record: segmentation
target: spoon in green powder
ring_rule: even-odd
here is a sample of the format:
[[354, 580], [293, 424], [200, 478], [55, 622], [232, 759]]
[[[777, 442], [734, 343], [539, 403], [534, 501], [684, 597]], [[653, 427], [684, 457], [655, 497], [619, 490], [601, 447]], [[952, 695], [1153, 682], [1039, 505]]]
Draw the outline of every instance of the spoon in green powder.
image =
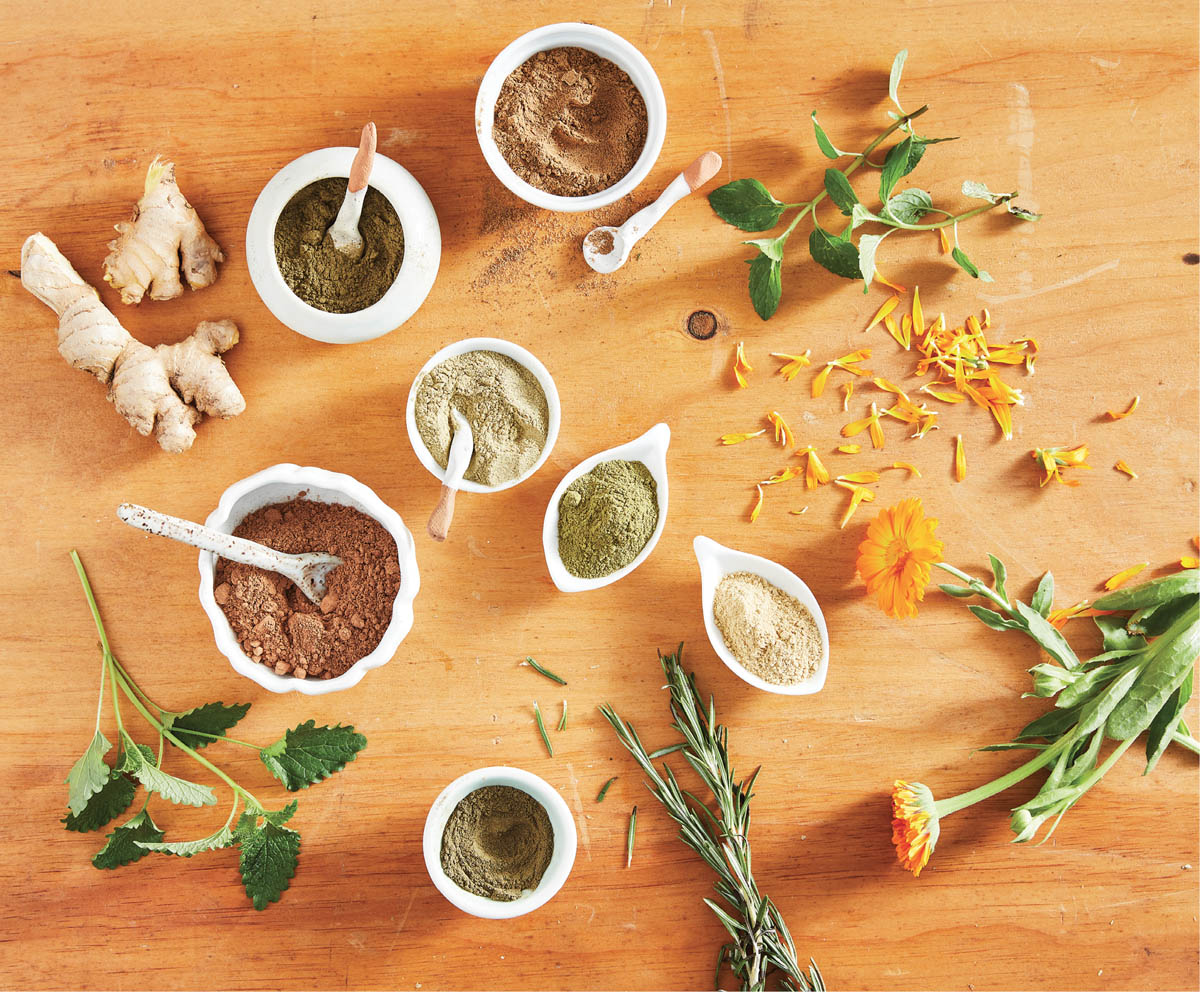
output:
[[359, 148], [352, 163], [349, 175], [346, 196], [335, 220], [328, 232], [334, 247], [344, 254], [356, 257], [363, 252], [363, 240], [358, 226], [366, 194], [376, 148], [376, 128], [374, 122], [368, 122], [362, 130]]
[[444, 541], [448, 535], [453, 515], [456, 492], [470, 463], [474, 449], [474, 439], [471, 425], [458, 410], [452, 408], [450, 412], [454, 427], [440, 498], [429, 519], [427, 529], [429, 536], [437, 541]]

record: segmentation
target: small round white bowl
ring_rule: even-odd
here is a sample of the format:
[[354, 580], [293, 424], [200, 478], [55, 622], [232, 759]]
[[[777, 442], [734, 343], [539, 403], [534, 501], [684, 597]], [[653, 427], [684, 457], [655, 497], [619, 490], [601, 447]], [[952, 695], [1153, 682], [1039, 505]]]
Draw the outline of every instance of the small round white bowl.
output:
[[261, 191], [251, 212], [247, 227], [246, 259], [251, 279], [260, 298], [276, 318], [301, 335], [326, 343], [356, 343], [376, 338], [402, 325], [419, 309], [431, 290], [440, 265], [441, 247], [440, 227], [430, 199], [415, 178], [395, 161], [377, 152], [369, 181], [392, 204], [402, 225], [405, 243], [403, 260], [395, 281], [381, 299], [363, 310], [345, 314], [331, 313], [308, 305], [290, 289], [279, 270], [274, 247], [275, 227], [281, 212], [295, 194], [313, 182], [330, 177], [347, 177], [357, 148], [345, 146], [324, 148], [300, 156], [277, 172]]
[[[577, 839], [576, 827], [568, 806], [556, 790], [539, 776], [515, 767], [490, 766], [464, 774], [445, 788], [434, 802], [427, 816], [423, 834], [423, 853], [428, 873], [435, 886], [447, 900], [463, 912], [486, 919], [509, 919], [529, 913], [548, 902], [562, 887], [569, 875], [576, 855]], [[474, 790], [496, 785], [514, 787], [527, 793], [546, 809], [554, 833], [554, 847], [550, 862], [537, 888], [510, 902], [493, 900], [470, 893], [460, 887], [447, 876], [441, 865], [441, 842], [448, 819], [459, 802]]]
[[532, 372], [545, 394], [548, 412], [547, 434], [545, 446], [535, 463], [522, 475], [496, 486], [488, 486], [465, 479], [460, 482], [458, 489], [463, 492], [482, 493], [498, 492], [515, 486], [529, 478], [544, 464], [556, 442], [561, 422], [561, 404], [555, 383], [545, 366], [528, 350], [503, 339], [481, 337], [461, 340], [439, 350], [425, 363], [415, 377], [409, 391], [406, 407], [406, 424], [410, 442], [421, 464], [439, 481], [445, 482], [445, 469], [436, 462], [419, 433], [415, 418], [415, 405], [418, 387], [425, 374], [445, 360], [473, 351], [492, 351], [511, 358]]
[[[788, 569], [769, 559], [731, 549], [703, 536], [696, 536], [693, 547], [700, 567], [702, 607], [706, 631], [714, 651], [731, 671], [748, 684], [764, 691], [786, 695], [802, 695], [815, 694], [823, 688], [827, 676], [829, 660], [829, 640], [825, 618], [815, 597], [807, 585]], [[769, 682], [750, 672], [737, 660], [727, 646], [714, 618], [713, 602], [717, 585], [725, 575], [744, 570], [760, 576], [796, 599], [809, 610], [820, 633], [822, 645], [822, 654], [815, 673], [809, 678], [793, 685], [782, 685]]]
[[238, 673], [275, 693], [296, 691], [308, 695], [318, 695], [349, 688], [357, 684], [369, 670], [387, 664], [411, 629], [414, 619], [413, 602], [419, 590], [420, 581], [413, 538], [400, 517], [369, 488], [348, 475], [285, 463], [267, 468], [230, 486], [222, 495], [217, 508], [207, 517], [206, 526], [230, 534], [248, 514], [270, 504], [289, 501], [303, 493], [306, 499], [352, 507], [378, 521], [396, 541], [401, 582], [392, 610], [392, 619], [377, 647], [342, 674], [329, 679], [302, 679], [289, 675], [277, 675], [272, 669], [250, 658], [242, 651], [230, 625], [214, 596], [215, 555], [202, 550], [199, 556], [200, 583], [198, 596], [213, 628], [216, 646]]
[[[639, 567], [653, 551], [665, 527], [668, 509], [668, 477], [666, 459], [671, 433], [667, 423], [659, 423], [641, 436], [623, 445], [603, 451], [586, 459], [565, 475], [549, 501], [543, 524], [543, 548], [548, 569], [553, 582], [560, 591], [571, 593], [601, 588], [621, 579]], [[657, 524], [647, 544], [633, 561], [623, 568], [601, 578], [587, 579], [572, 575], [563, 564], [558, 548], [559, 503], [568, 486], [602, 462], [614, 460], [639, 461], [646, 465], [655, 481], [658, 509]]]
[[[477, 135], [485, 160], [501, 183], [520, 198], [536, 206], [559, 212], [577, 212], [595, 209], [617, 201], [631, 192], [645, 179], [658, 157], [666, 134], [667, 108], [661, 83], [646, 57], [628, 41], [611, 31], [591, 24], [565, 21], [532, 30], [513, 41], [496, 56], [482, 79], [476, 100], [475, 119]], [[587, 196], [558, 196], [539, 189], [517, 176], [498, 149], [492, 136], [496, 102], [504, 82], [511, 73], [538, 52], [560, 47], [581, 47], [613, 62], [628, 74], [640, 93], [646, 106], [648, 124], [645, 144], [631, 171], [607, 189]]]

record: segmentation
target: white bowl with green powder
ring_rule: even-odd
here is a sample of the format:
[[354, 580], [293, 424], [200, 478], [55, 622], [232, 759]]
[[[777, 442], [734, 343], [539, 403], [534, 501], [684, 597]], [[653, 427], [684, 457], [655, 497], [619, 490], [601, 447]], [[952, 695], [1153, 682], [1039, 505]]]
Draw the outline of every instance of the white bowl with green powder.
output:
[[474, 493], [493, 493], [516, 486], [534, 474], [547, 460], [560, 431], [561, 407], [555, 383], [545, 366], [529, 351], [507, 340], [480, 337], [461, 340], [436, 352], [415, 376], [406, 403], [406, 424], [410, 441], [420, 463], [440, 481], [445, 482], [445, 466], [453, 433], [451, 408], [458, 409], [471, 425], [475, 450], [459, 490]]
[[[598, 589], [624, 578], [650, 557], [665, 527], [668, 509], [668, 477], [666, 460], [671, 434], [668, 424], [660, 423], [635, 440], [587, 458], [564, 476], [549, 501], [543, 525], [544, 554], [551, 579], [559, 590], [570, 593]], [[569, 491], [596, 500], [598, 505], [580, 519], [563, 507]], [[638, 542], [649, 531], [641, 550], [628, 546], [629, 533], [636, 534]], [[647, 516], [649, 508], [643, 505], [649, 498], [656, 513], [651, 527]], [[606, 541], [604, 537], [615, 526], [620, 532], [617, 541]], [[606, 561], [616, 566], [609, 572], [605, 566]], [[622, 513], [628, 513], [628, 519], [618, 519]]]
[[[694, 548], [701, 572], [701, 600], [706, 631], [714, 651], [734, 674], [756, 688], [775, 694], [806, 695], [819, 692], [825, 684], [829, 660], [829, 637], [823, 612], [808, 586], [790, 570], [769, 559], [728, 548], [702, 536], [695, 537]], [[722, 622], [730, 629], [734, 640], [745, 657], [740, 660], [721, 630]], [[718, 593], [726, 579], [740, 588], [727, 588], [718, 603]], [[806, 672], [804, 677], [791, 682], [791, 673]], [[718, 609], [724, 607], [725, 613], [718, 617]]]

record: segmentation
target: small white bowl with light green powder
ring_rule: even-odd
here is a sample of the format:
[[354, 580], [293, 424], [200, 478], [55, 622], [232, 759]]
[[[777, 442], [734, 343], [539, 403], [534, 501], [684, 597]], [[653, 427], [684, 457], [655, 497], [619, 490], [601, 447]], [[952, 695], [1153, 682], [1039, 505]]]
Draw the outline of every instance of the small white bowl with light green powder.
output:
[[700, 535], [694, 539], [694, 550], [701, 570], [701, 596], [705, 627], [713, 649], [730, 670], [752, 686], [768, 692], [790, 695], [814, 694], [824, 688], [829, 662], [829, 640], [825, 619], [815, 597], [807, 585], [791, 571], [769, 559], [728, 548]]
[[449, 345], [432, 356], [416, 375], [407, 399], [406, 421], [410, 442], [421, 464], [440, 481], [445, 482], [445, 468], [453, 435], [451, 409], [457, 409], [471, 424], [475, 450], [465, 476], [458, 488], [465, 492], [492, 493], [515, 486], [535, 473], [549, 456], [559, 433], [561, 410], [556, 384], [543, 364], [527, 350], [511, 342], [495, 338], [468, 338]]

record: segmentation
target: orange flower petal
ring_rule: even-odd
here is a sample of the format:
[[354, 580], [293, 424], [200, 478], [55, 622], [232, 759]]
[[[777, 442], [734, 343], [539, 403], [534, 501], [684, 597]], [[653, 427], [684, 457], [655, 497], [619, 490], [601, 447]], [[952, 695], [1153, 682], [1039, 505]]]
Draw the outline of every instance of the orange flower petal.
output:
[[892, 463], [891, 468], [896, 469], [902, 469], [906, 470], [918, 478], [922, 477], [921, 472], [915, 466], [910, 463], [899, 461]]
[[945, 228], [938, 228], [937, 232], [939, 236], [940, 248], [940, 253], [943, 255], [950, 254], [952, 248]]
[[813, 398], [819, 398], [822, 394], [831, 371], [833, 367], [833, 363], [828, 363], [820, 370], [814, 378], [812, 384], [811, 394]]
[[848, 411], [848, 405], [851, 397], [854, 391], [854, 384], [852, 380], [844, 384], [842, 388], [844, 393], [843, 402], [843, 410], [844, 412]]
[[848, 444], [839, 445], [836, 450], [841, 453], [852, 454], [858, 454], [861, 450], [861, 445], [856, 443], [850, 443]]
[[1126, 462], [1122, 459], [1117, 461], [1113, 468], [1116, 470], [1122, 472], [1129, 476], [1130, 479], [1138, 479], [1138, 474], [1130, 468]]
[[956, 481], [961, 482], [965, 480], [966, 474], [966, 459], [963, 445], [962, 434], [956, 436], [955, 463], [955, 475]]
[[1129, 567], [1117, 573], [1104, 582], [1104, 588], [1109, 591], [1114, 590], [1122, 586], [1149, 566], [1149, 562], [1144, 562]]
[[744, 350], [744, 342], [739, 342], [736, 347], [733, 370], [736, 382], [740, 388], [746, 388], [748, 384], [745, 373], [753, 370], [753, 368], [748, 362], [745, 357]]
[[1200, 558], [1193, 556], [1183, 556], [1180, 560], [1180, 566], [1185, 569], [1191, 569], [1200, 568]]
[[912, 304], [912, 323], [915, 334], [919, 336], [924, 334], [925, 330], [923, 311], [919, 295], [919, 287], [915, 287]]
[[1133, 414], [1138, 408], [1140, 401], [1140, 395], [1135, 395], [1127, 409], [1123, 412], [1116, 412], [1112, 410], [1107, 411], [1107, 416], [1114, 421], [1123, 419]]
[[899, 302], [899, 296], [893, 295], [885, 301], [868, 324], [866, 330], [870, 330], [882, 321], [895, 309]]
[[784, 360], [785, 364], [780, 367], [779, 374], [783, 376], [786, 381], [791, 381], [801, 369], [810, 365], [811, 349], [807, 349], [804, 353], [797, 355], [781, 353], [771, 353], [771, 357]]
[[780, 443], [788, 447], [795, 448], [795, 442], [793, 433], [782, 416], [776, 411], [769, 411], [767, 418], [774, 428], [776, 442]]
[[869, 484], [878, 482], [880, 479], [880, 473], [873, 471], [861, 471], [854, 473], [844, 474], [837, 477], [837, 482], [845, 482], [859, 484]]
[[767, 432], [765, 428], [755, 432], [745, 433], [728, 433], [721, 436], [720, 443], [725, 446], [741, 443], [747, 440], [761, 436]]
[[764, 500], [764, 492], [762, 484], [756, 485], [757, 494], [757, 501], [750, 514], [750, 522], [753, 523], [757, 520], [762, 508]]

